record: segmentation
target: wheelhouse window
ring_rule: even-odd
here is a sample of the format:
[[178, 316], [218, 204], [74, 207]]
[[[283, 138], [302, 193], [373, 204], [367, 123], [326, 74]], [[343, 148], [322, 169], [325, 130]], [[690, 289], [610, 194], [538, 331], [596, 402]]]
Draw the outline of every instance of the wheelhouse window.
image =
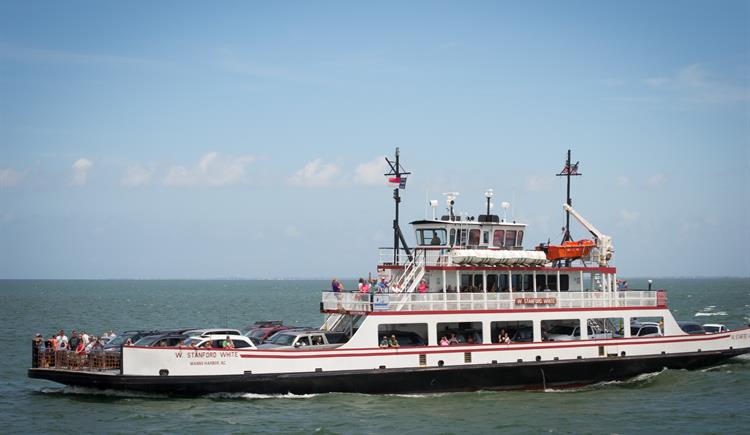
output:
[[419, 245], [438, 246], [442, 246], [446, 245], [446, 230], [442, 228], [438, 229], [421, 229], [417, 230], [417, 235]]
[[515, 246], [516, 246], [516, 235], [517, 231], [515, 230], [507, 230], [506, 232], [505, 243], [505, 247], [511, 248]]
[[505, 231], [503, 230], [495, 230], [493, 234], [493, 246], [498, 247], [503, 247], [504, 245]]
[[482, 234], [482, 244], [487, 245], [489, 244], [489, 231], [484, 231]]
[[469, 238], [468, 245], [471, 246], [477, 246], [479, 245], [480, 237], [480, 230], [478, 229], [471, 229], [469, 232]]
[[517, 235], [516, 246], [522, 246], [523, 244], [523, 240], [524, 232], [523, 230], [519, 230]]

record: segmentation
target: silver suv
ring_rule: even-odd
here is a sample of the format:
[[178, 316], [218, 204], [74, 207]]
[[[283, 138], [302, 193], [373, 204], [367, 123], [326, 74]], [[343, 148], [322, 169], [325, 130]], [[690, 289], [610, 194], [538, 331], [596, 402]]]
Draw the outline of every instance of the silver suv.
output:
[[319, 330], [285, 330], [278, 332], [258, 346], [258, 349], [280, 349], [284, 348], [293, 349], [318, 349], [335, 348], [346, 342], [346, 336], [342, 333], [321, 331]]

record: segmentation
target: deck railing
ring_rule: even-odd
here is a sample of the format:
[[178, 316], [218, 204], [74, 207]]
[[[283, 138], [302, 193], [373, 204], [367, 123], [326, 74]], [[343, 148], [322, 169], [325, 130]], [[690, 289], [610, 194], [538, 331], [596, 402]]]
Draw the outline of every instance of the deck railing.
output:
[[74, 370], [89, 371], [96, 371], [119, 370], [121, 367], [121, 352], [93, 351], [87, 354], [79, 354], [73, 351], [63, 350], [39, 349], [32, 345], [32, 368], [50, 368]]
[[327, 312], [344, 312], [363, 313], [377, 311], [444, 311], [523, 309], [554, 308], [605, 308], [628, 307], [649, 307], [666, 306], [666, 294], [662, 291], [630, 290], [613, 292], [546, 292], [464, 293], [385, 293], [365, 294], [345, 292], [322, 292], [322, 311]]

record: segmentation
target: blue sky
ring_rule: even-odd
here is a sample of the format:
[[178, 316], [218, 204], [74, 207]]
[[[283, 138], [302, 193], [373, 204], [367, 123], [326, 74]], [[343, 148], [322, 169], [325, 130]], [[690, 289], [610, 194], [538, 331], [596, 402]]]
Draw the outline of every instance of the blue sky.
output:
[[[603, 231], [613, 236], [621, 276], [749, 276], [750, 196], [750, 2], [577, 2], [509, 2], [380, 2], [366, 5], [349, 2], [222, 3], [154, 2], [2, 2], [0, 14], [0, 278], [66, 278], [357, 277], [375, 270], [378, 247], [391, 244], [392, 199], [382, 176], [383, 157], [399, 146], [405, 166], [414, 173], [404, 194], [402, 224], [427, 214], [427, 199], [442, 199], [440, 192], [460, 191], [459, 209], [476, 215], [482, 210], [484, 189], [495, 188], [497, 201], [512, 201], [514, 218], [529, 224], [526, 246], [560, 237], [565, 184], [557, 176], [569, 147], [585, 175], [574, 181], [574, 206]], [[573, 237], [585, 237], [585, 231], [573, 226]]]

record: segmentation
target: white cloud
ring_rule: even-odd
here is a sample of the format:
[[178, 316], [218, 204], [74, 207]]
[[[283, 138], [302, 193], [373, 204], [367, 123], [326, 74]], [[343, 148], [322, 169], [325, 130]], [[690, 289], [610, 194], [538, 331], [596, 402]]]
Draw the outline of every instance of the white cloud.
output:
[[236, 157], [222, 156], [216, 152], [211, 152], [204, 155], [194, 167], [176, 166], [169, 167], [168, 173], [164, 180], [164, 185], [179, 187], [206, 186], [215, 187], [236, 184], [245, 181], [245, 167], [256, 159], [252, 156], [244, 156]]
[[137, 187], [146, 185], [150, 183], [153, 175], [153, 169], [147, 168], [137, 164], [127, 167], [121, 181], [121, 185], [125, 187]]
[[380, 156], [371, 161], [357, 165], [354, 172], [354, 182], [358, 184], [367, 185], [375, 185], [380, 186], [386, 184], [386, 177], [383, 175], [388, 171], [388, 166], [384, 156]]
[[0, 188], [7, 188], [12, 187], [18, 185], [22, 181], [26, 174], [25, 172], [20, 172], [12, 168], [5, 168], [0, 170]]
[[529, 176], [526, 180], [524, 187], [526, 191], [533, 192], [548, 191], [551, 187], [551, 182], [549, 181], [549, 177]]
[[284, 233], [286, 237], [291, 238], [295, 238], [300, 237], [301, 233], [297, 228], [297, 227], [293, 225], [288, 225], [285, 229]]
[[628, 187], [631, 185], [631, 181], [629, 177], [627, 176], [622, 175], [617, 178], [617, 186], [620, 187]]
[[85, 158], [79, 158], [72, 166], [73, 170], [73, 174], [72, 185], [77, 186], [82, 186], [86, 184], [88, 179], [88, 174], [89, 170], [93, 167], [94, 163], [90, 160]]
[[714, 77], [700, 64], [692, 64], [679, 69], [675, 74], [665, 77], [654, 77], [646, 79], [645, 83], [650, 87], [659, 91], [667, 91], [687, 101], [703, 103], [725, 103], [750, 101], [750, 87], [727, 82]]
[[658, 173], [653, 175], [652, 175], [648, 178], [647, 182], [650, 187], [655, 188], [659, 188], [663, 187], [667, 180], [666, 176], [662, 173]]
[[631, 223], [636, 221], [640, 217], [640, 213], [636, 211], [626, 210], [628, 209], [622, 209], [620, 212], [620, 216], [623, 222], [626, 223]]
[[332, 163], [325, 163], [319, 158], [308, 162], [302, 169], [298, 171], [288, 180], [291, 185], [310, 187], [319, 187], [328, 186], [334, 184], [341, 170], [338, 166]]

